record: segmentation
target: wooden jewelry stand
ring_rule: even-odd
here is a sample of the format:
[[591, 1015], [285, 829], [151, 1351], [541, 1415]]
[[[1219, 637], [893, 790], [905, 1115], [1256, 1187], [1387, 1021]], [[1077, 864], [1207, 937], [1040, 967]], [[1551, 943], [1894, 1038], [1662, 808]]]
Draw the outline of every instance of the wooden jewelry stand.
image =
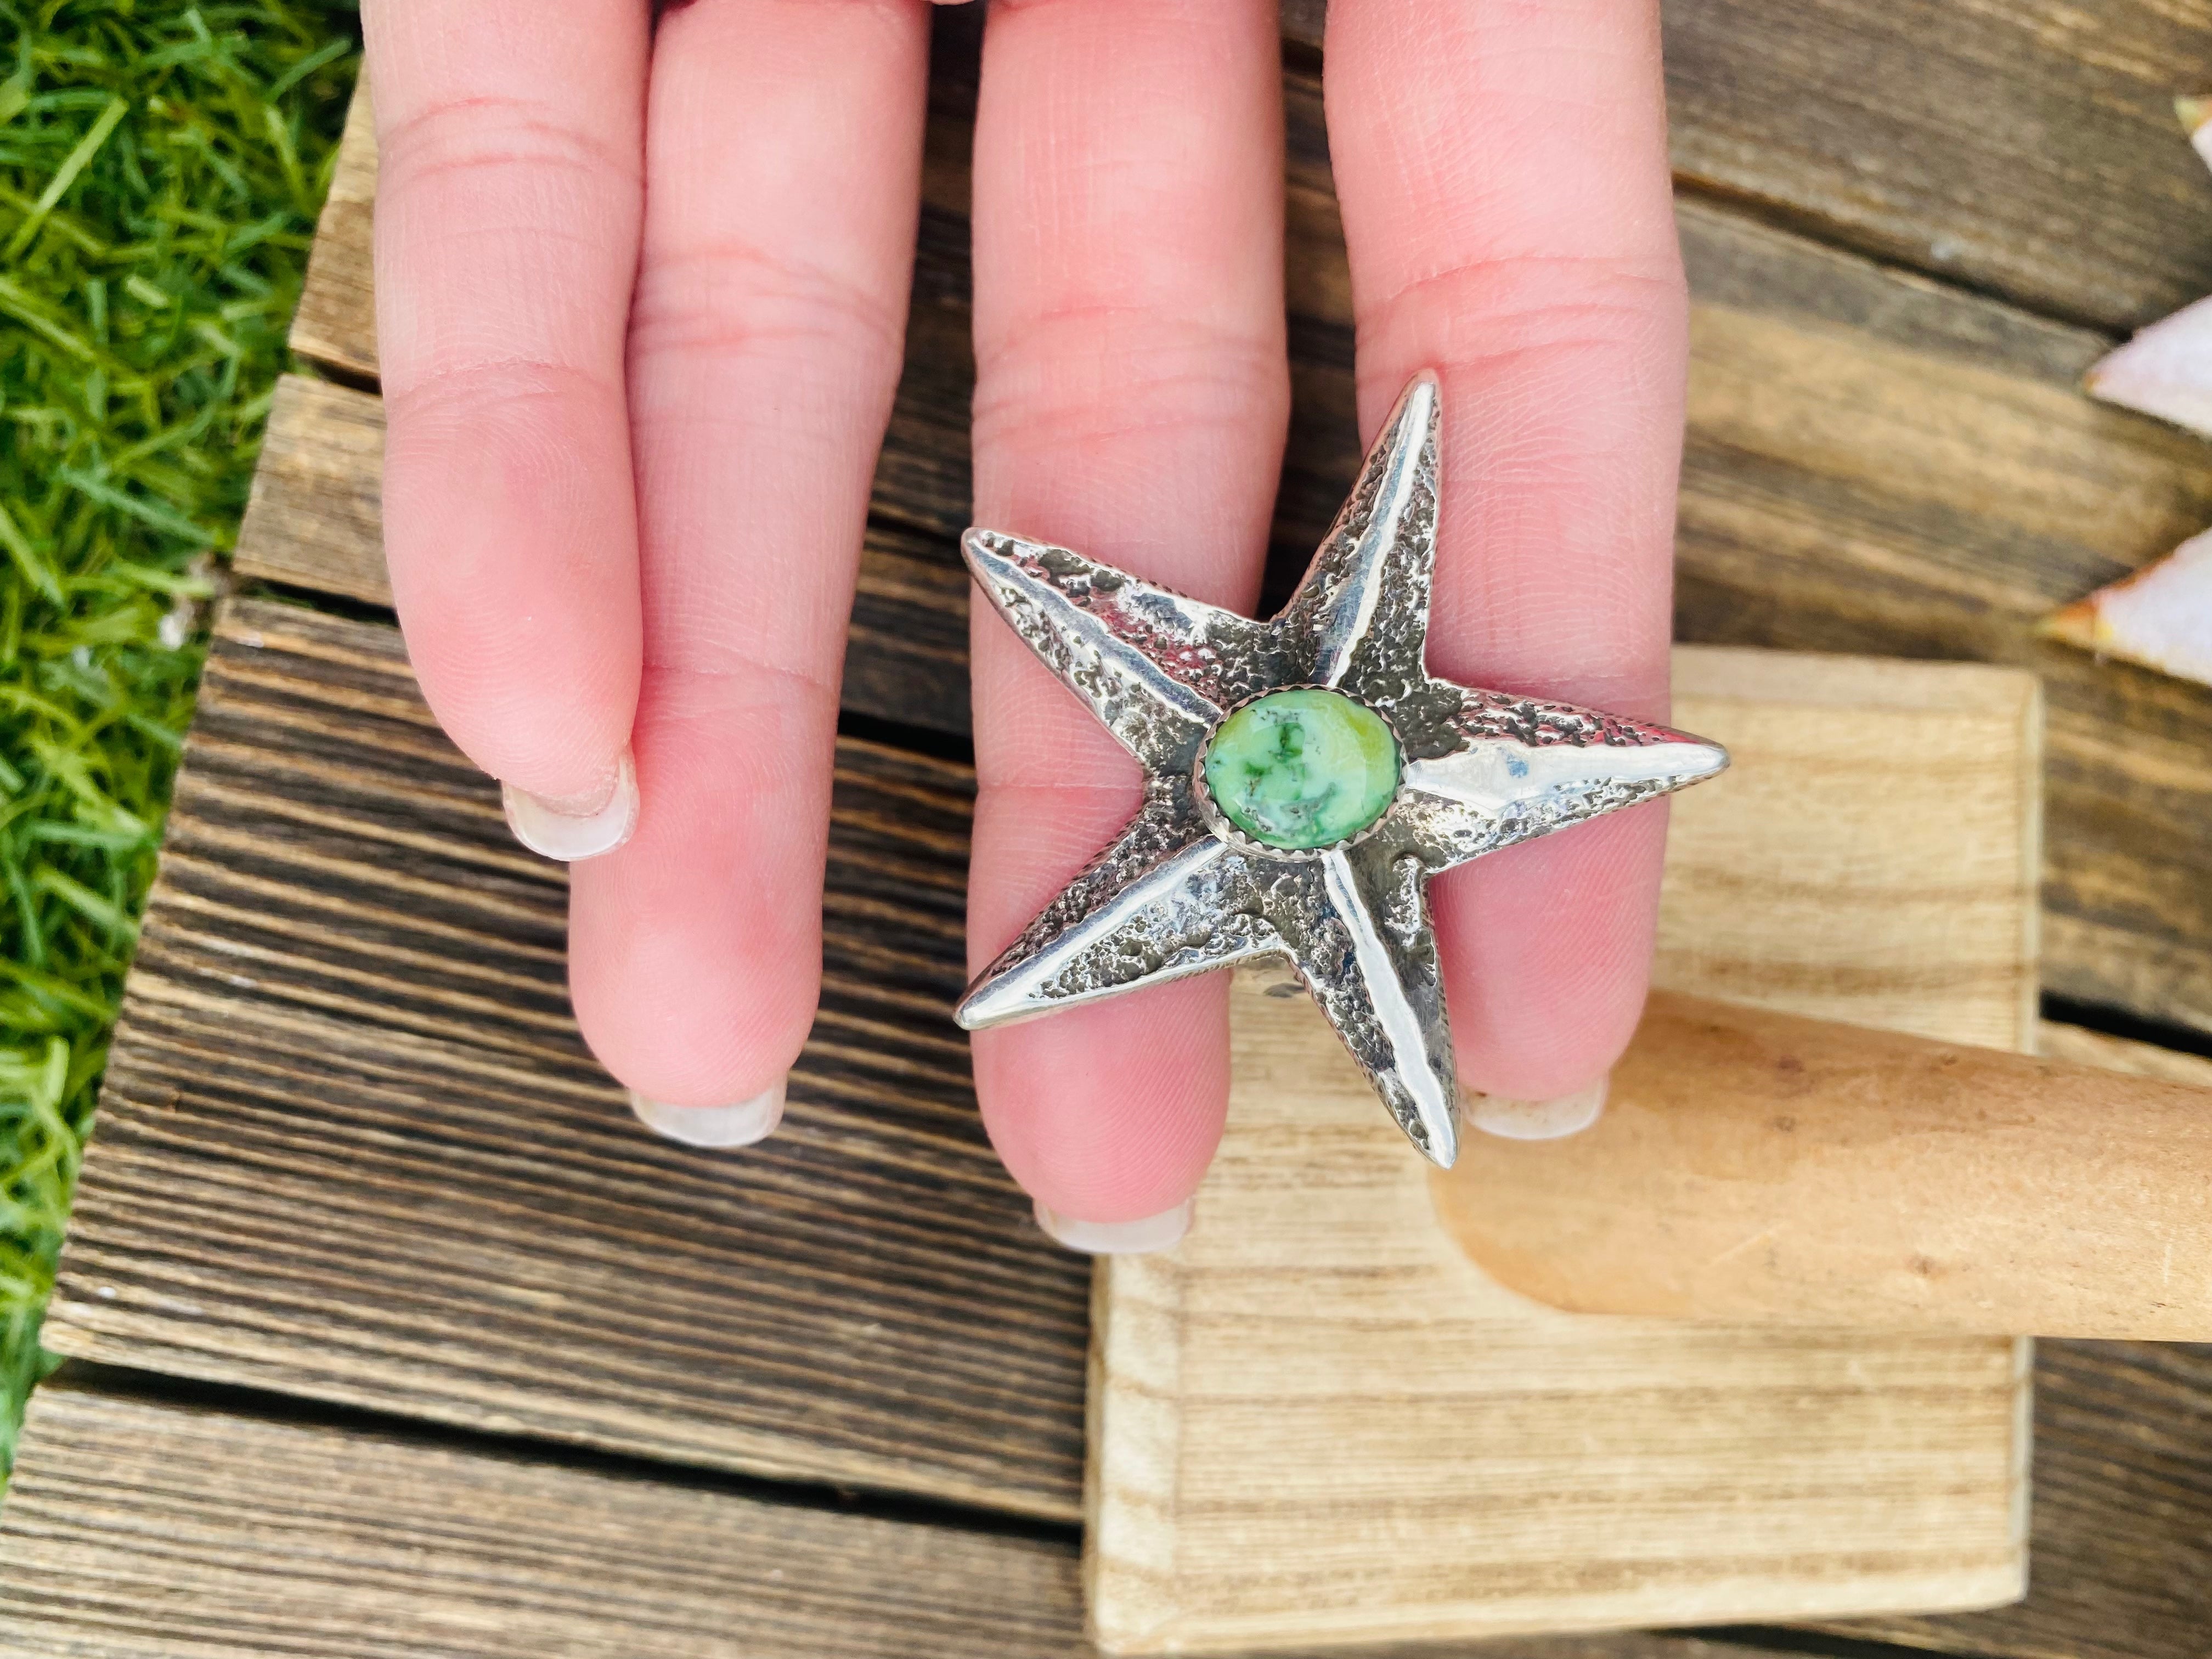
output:
[[[1236, 1076], [1228, 1135], [1184, 1245], [1170, 1255], [1107, 1261], [1095, 1279], [1086, 1573], [1094, 1636], [1108, 1651], [1145, 1654], [1970, 1608], [2012, 1601], [2025, 1589], [2029, 1345], [2012, 1337], [1842, 1334], [1558, 1314], [1488, 1282], [1439, 1223], [1431, 1180], [1303, 994], [1256, 972], [1240, 978], [1233, 1006]], [[1730, 746], [1733, 771], [1674, 801], [1659, 978], [1668, 988], [1990, 1047], [2033, 1046], [2040, 708], [2031, 676], [1999, 669], [1684, 647], [1677, 653], [1676, 723]]]

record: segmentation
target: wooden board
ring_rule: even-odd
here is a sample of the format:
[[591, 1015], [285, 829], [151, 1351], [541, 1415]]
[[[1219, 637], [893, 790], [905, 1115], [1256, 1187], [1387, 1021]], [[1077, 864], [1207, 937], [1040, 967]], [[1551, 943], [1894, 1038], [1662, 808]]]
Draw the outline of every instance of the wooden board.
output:
[[[1171, 1255], [1103, 1262], [1094, 1293], [1090, 1487], [1091, 1607], [1102, 1646], [1123, 1653], [1225, 1652], [1308, 1639], [1445, 1638], [1590, 1626], [1798, 1620], [1844, 1612], [1970, 1607], [2011, 1600], [2025, 1588], [2027, 1346], [2011, 1340], [1856, 1336], [1560, 1316], [1492, 1285], [1460, 1252], [1433, 1208], [1430, 1183], [1304, 1000], [1247, 995], [1235, 1001], [1231, 1128], [1185, 1243]], [[1989, 1047], [2032, 1047], [2039, 720], [2033, 681], [1996, 669], [1686, 651], [1677, 654], [1677, 717], [1732, 750], [1730, 772], [1674, 802], [1659, 958], [1663, 984]]]
[[2043, 709], [2037, 682], [2015, 670], [1701, 647], [1675, 652], [1676, 717], [1730, 749], [1729, 772], [1673, 800], [1655, 980], [1667, 988], [1987, 1047], [2031, 1050], [2036, 1039], [2037, 891]]
[[[366, 1659], [810, 1659], [829, 1653], [851, 1659], [1024, 1659], [1083, 1655], [1074, 1544], [1068, 1537], [1029, 1538], [784, 1502], [633, 1468], [523, 1461], [487, 1447], [356, 1426], [268, 1419], [218, 1407], [62, 1386], [39, 1395], [0, 1529], [0, 1648], [23, 1659], [193, 1659], [277, 1654]], [[1635, 1634], [1486, 1647], [1485, 1659], [1783, 1659], [1773, 1647]]]
[[[2212, 86], [2212, 15], [2201, 5], [2112, 0], [2086, 9], [2059, 0], [2015, 0], [2001, 7], [1950, 0], [1804, 0], [1783, 7], [1747, 0], [1668, 0], [1662, 9], [1672, 156], [1678, 181], [1956, 282], [2113, 329], [2136, 327], [2212, 289], [2212, 253], [2203, 238], [2175, 234], [2177, 224], [2212, 223], [2212, 185], [2179, 138], [2172, 99]], [[1285, 35], [1310, 47], [1321, 45], [1327, 0], [1284, 0]]]
[[653, 1136], [580, 1045], [564, 994], [562, 869], [521, 851], [503, 827], [495, 790], [438, 734], [409, 674], [396, 629], [251, 602], [219, 621], [46, 1338], [60, 1351], [441, 1418], [774, 1475], [900, 1489], [1053, 1517], [1073, 1515], [1079, 1476], [1085, 1270], [1036, 1233], [974, 1115], [966, 1042], [945, 1015], [963, 981], [963, 890], [971, 776], [965, 768], [854, 741], [841, 744], [827, 903], [824, 1008], [794, 1078], [784, 1129], [760, 1151], [708, 1156]]
[[341, 373], [374, 379], [376, 365], [371, 244], [376, 176], [376, 150], [373, 105], [362, 82], [351, 104], [290, 332], [292, 349]]
[[[562, 989], [560, 872], [511, 845], [492, 789], [434, 732], [390, 628], [249, 601], [219, 626], [47, 1338], [60, 1351], [375, 1406], [398, 1398], [429, 1414], [709, 1464], [911, 1490], [1053, 1516], [1074, 1514], [1079, 1485], [1082, 1274], [1035, 1234], [972, 1118], [964, 1042], [943, 1016], [961, 983], [959, 917], [969, 778], [965, 768], [854, 742], [843, 744], [830, 881], [825, 1012], [794, 1082], [788, 1128], [758, 1154], [700, 1159], [635, 1127], [576, 1038]], [[2000, 901], [1947, 919], [1990, 951], [2016, 920]]]
[[[2106, 339], [1844, 255], [1698, 200], [1678, 213], [1696, 301], [1678, 568], [1677, 635], [1701, 642], [2013, 663], [2045, 677], [2051, 707], [2045, 984], [2058, 995], [2212, 1030], [2212, 692], [2035, 640], [2033, 623], [2051, 608], [2148, 561], [2212, 520], [2212, 449], [2186, 436], [2086, 400], [2075, 384]], [[967, 514], [967, 131], [957, 89], [939, 80], [906, 372], [878, 478], [848, 670], [847, 706], [866, 714], [965, 733], [963, 589], [951, 544]], [[1288, 70], [1290, 284], [1297, 405], [1274, 533], [1278, 594], [1316, 546], [1356, 466], [1347, 277], [1312, 74]], [[373, 409], [359, 394], [289, 387], [273, 420], [263, 477], [236, 554], [241, 574], [387, 603], [374, 507]], [[349, 213], [328, 227], [333, 238], [366, 228]]]
[[872, 1518], [621, 1473], [520, 1461], [448, 1443], [49, 1387], [36, 1396], [0, 1534], [0, 1647], [12, 1656], [343, 1655], [349, 1659], [427, 1659], [427, 1656], [818, 1656], [1077, 1655], [1073, 1553], [1065, 1544]]
[[1708, 301], [1693, 316], [1689, 429], [1678, 550], [1677, 630], [1681, 638], [1925, 658], [1972, 658], [2030, 667], [2044, 679], [2048, 705], [2044, 985], [2057, 994], [2212, 1030], [2212, 691], [2033, 641], [2033, 621], [2060, 592], [2085, 590], [2212, 520], [2212, 449], [2085, 401], [2072, 385], [2088, 343], [2019, 316], [1798, 244], [1779, 266], [1749, 251], [1783, 249], [1776, 234], [1732, 225], [1728, 236], [1685, 243]]
[[2212, 179], [2183, 140], [2172, 106], [2176, 94], [2212, 88], [2212, 13], [2200, 4], [2112, 0], [2082, 8], [2064, 0], [1666, 0], [1663, 9], [1672, 154], [1678, 179], [1894, 261], [2056, 314], [2117, 330], [2137, 327], [2212, 289]]
[[[87, 1391], [64, 1378], [34, 1397], [23, 1452], [0, 1522], [0, 1649], [25, 1659], [198, 1659], [279, 1653], [333, 1658], [634, 1659], [645, 1638], [656, 1656], [769, 1659], [818, 1654], [933, 1656], [1083, 1654], [1073, 1541], [1015, 1539], [777, 1502], [647, 1468], [521, 1461], [512, 1450], [392, 1430], [266, 1419], [236, 1409]], [[2022, 1628], [2021, 1611], [1838, 1629], [1948, 1652], [2040, 1659], [2130, 1659], [2200, 1653], [2202, 1606], [2193, 1601], [2212, 1421], [2194, 1439], [2153, 1430], [2085, 1473], [2066, 1424], [2089, 1408], [2155, 1422], [2175, 1389], [2212, 1392], [2199, 1356], [2150, 1350], [2046, 1348], [2039, 1425], [2045, 1447], [2036, 1548], [2038, 1626]], [[1808, 1643], [1613, 1634], [1483, 1644], [1480, 1659], [1774, 1659]], [[2096, 1556], [2061, 1553], [2070, 1534], [2050, 1525], [2083, 1472], [2130, 1504], [2107, 1504], [2070, 1536]], [[1466, 1656], [1462, 1646], [1364, 1650], [1382, 1659]], [[2172, 1496], [2192, 1481], [2199, 1498], [2193, 1511]]]
[[2185, 1084], [2212, 1087], [2212, 1058], [2122, 1038], [2059, 1022], [2044, 1022], [2039, 1032], [2038, 1052], [2049, 1056]]

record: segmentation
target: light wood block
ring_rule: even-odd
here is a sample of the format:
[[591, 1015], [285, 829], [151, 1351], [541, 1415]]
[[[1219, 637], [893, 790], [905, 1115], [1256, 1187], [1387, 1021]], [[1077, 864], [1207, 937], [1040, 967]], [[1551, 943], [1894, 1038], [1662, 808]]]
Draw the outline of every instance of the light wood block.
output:
[[[1578, 1317], [1544, 1310], [1487, 1282], [1443, 1229], [1425, 1173], [1306, 1002], [1247, 975], [1234, 1002], [1235, 1080], [1229, 1133], [1187, 1242], [1171, 1255], [1109, 1261], [1095, 1279], [1089, 1505], [1091, 1614], [1101, 1645], [1120, 1653], [1221, 1652], [1305, 1640], [1415, 1639], [1615, 1626], [1758, 1621], [1985, 1606], [2018, 1596], [2025, 1581], [2027, 1345], [2008, 1339], [1847, 1335]], [[1973, 1043], [2032, 1047], [2039, 703], [2027, 677], [1993, 669], [1681, 651], [1675, 718], [1735, 752], [1730, 774], [1677, 799], [1662, 927], [1664, 982]]]

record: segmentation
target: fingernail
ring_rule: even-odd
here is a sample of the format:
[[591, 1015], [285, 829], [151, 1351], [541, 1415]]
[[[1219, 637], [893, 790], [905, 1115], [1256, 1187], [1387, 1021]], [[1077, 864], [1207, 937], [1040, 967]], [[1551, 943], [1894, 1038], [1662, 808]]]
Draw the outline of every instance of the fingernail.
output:
[[611, 853], [623, 845], [635, 830], [639, 815], [640, 798], [632, 753], [626, 748], [619, 757], [611, 780], [601, 789], [583, 796], [550, 799], [502, 782], [502, 796], [507, 822], [518, 840], [528, 849], [551, 859], [571, 863]]
[[1580, 1091], [1549, 1100], [1525, 1100], [1485, 1094], [1468, 1094], [1462, 1115], [1473, 1127], [1503, 1139], [1535, 1140], [1564, 1138], [1589, 1127], [1601, 1117], [1606, 1103], [1609, 1079], [1604, 1078]]
[[1047, 1235], [1068, 1249], [1089, 1255], [1140, 1255], [1171, 1249], [1187, 1234], [1192, 1218], [1194, 1201], [1188, 1200], [1175, 1208], [1148, 1218], [1111, 1223], [1087, 1221], [1060, 1215], [1039, 1201], [1034, 1206], [1037, 1224]]
[[663, 1137], [689, 1146], [708, 1149], [728, 1149], [756, 1144], [773, 1133], [783, 1117], [787, 1084], [781, 1082], [754, 1099], [724, 1107], [685, 1107], [653, 1101], [633, 1091], [628, 1096], [636, 1118]]

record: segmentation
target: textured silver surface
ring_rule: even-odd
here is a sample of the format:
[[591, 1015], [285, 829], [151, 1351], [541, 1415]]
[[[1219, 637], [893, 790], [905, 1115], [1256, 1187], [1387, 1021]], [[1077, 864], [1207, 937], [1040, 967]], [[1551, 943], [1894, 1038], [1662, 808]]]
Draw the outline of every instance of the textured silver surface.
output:
[[[1430, 1158], [1449, 1167], [1456, 1152], [1455, 1073], [1425, 886], [1433, 874], [1481, 855], [1649, 799], [1718, 773], [1728, 759], [1718, 746], [1667, 728], [1562, 704], [1460, 687], [1427, 674], [1425, 656], [1437, 526], [1438, 385], [1425, 374], [1403, 393], [1300, 587], [1280, 615], [1266, 623], [1188, 599], [1067, 550], [979, 528], [963, 542], [975, 578], [1002, 616], [1147, 770], [1146, 801], [1135, 819], [970, 987], [957, 1018], [973, 1030], [1268, 954], [1287, 957], [1405, 1132]], [[1377, 823], [1347, 842], [1313, 851], [1278, 851], [1241, 836], [1206, 799], [1197, 762], [1226, 714], [1258, 696], [1292, 686], [1331, 686], [1377, 710], [1391, 726], [1406, 760], [1396, 799]]]

